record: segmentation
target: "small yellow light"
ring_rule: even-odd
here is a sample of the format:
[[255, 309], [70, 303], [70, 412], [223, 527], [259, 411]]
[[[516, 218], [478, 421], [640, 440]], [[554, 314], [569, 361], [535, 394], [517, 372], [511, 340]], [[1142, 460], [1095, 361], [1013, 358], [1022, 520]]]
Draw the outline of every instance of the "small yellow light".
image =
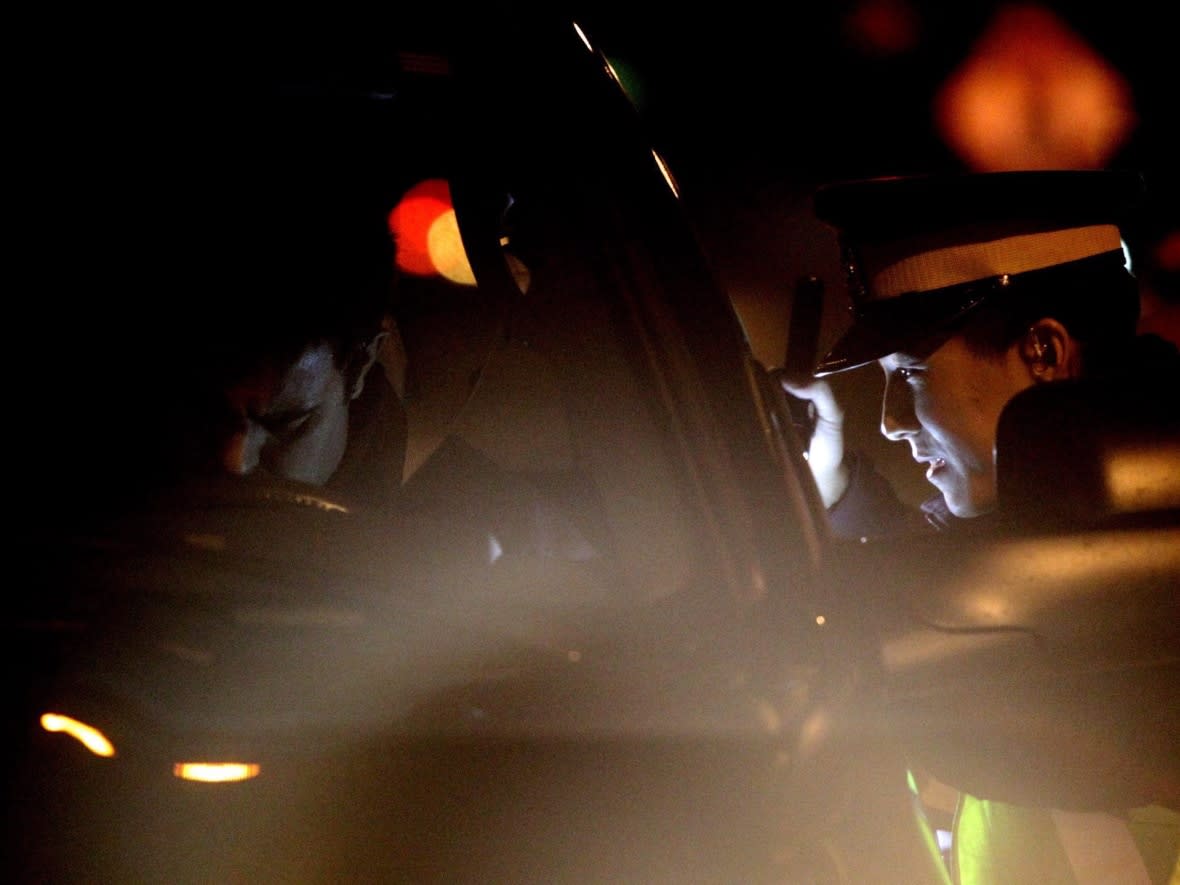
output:
[[816, 624], [821, 626], [826, 623], [826, 618], [823, 614], [816, 616], [815, 620]]
[[671, 170], [662, 156], [657, 152], [653, 150], [652, 153], [659, 169], [666, 183], [675, 197], [680, 199], [680, 188]]
[[40, 718], [40, 724], [48, 732], [67, 734], [76, 739], [95, 755], [102, 757], [112, 757], [116, 754], [114, 746], [102, 732], [91, 726], [63, 714], [49, 712], [44, 714]]
[[225, 783], [245, 781], [255, 777], [260, 773], [260, 765], [253, 763], [225, 762], [221, 763], [199, 762], [180, 762], [173, 765], [173, 773], [176, 777], [187, 780], [209, 783]]
[[593, 48], [588, 38], [580, 26], [576, 22], [572, 24], [577, 34], [587, 49], [593, 51]]

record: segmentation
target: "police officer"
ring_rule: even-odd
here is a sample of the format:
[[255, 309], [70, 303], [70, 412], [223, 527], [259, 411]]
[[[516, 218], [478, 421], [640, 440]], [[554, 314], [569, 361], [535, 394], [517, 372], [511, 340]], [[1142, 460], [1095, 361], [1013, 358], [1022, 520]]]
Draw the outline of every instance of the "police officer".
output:
[[[1149, 411], [1169, 428], [1176, 428], [1180, 358], [1174, 346], [1157, 337], [1136, 335], [1140, 299], [1120, 229], [1145, 196], [1143, 179], [1135, 173], [1104, 171], [1029, 171], [888, 178], [837, 183], [816, 191], [815, 214], [837, 231], [848, 281], [853, 321], [820, 362], [811, 381], [783, 383], [789, 393], [812, 402], [817, 416], [808, 459], [836, 533], [852, 537], [927, 528], [965, 532], [993, 527], [1005, 518], [997, 485], [996, 444], [1001, 415], [1015, 396], [1049, 383], [1073, 380], [1093, 385], [1097, 396], [1117, 399], [1124, 408]], [[1180, 813], [1156, 806], [1118, 814], [1069, 812], [1028, 808], [961, 795], [955, 815], [953, 866], [958, 883], [1075, 882], [1176, 883]], [[844, 448], [843, 412], [825, 377], [876, 362], [886, 375], [880, 429], [889, 440], [904, 441], [938, 493], [922, 505], [920, 518], [908, 511], [866, 460]]]

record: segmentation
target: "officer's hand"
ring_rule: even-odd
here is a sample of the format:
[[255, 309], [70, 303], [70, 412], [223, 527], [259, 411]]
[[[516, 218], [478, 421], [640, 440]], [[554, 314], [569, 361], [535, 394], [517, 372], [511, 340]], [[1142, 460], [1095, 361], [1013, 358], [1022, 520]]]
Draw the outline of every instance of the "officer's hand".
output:
[[780, 380], [785, 391], [790, 395], [808, 402], [813, 406], [815, 423], [807, 454], [807, 460], [825, 507], [830, 507], [837, 502], [847, 489], [850, 477], [844, 457], [844, 411], [835, 396], [831, 385], [823, 379], [789, 380], [783, 375]]

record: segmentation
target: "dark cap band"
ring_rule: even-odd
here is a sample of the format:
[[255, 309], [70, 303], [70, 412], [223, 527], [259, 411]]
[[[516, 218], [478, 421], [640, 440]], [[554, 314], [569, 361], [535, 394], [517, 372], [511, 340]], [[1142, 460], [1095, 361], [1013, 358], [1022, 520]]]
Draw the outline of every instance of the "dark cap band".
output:
[[852, 326], [819, 363], [814, 374], [818, 377], [856, 368], [898, 351], [917, 352], [924, 342], [950, 329], [978, 307], [1000, 295], [1018, 296], [1035, 288], [1050, 286], [1062, 287], [1089, 280], [1099, 273], [1126, 272], [1125, 257], [1121, 249], [1068, 263], [1018, 274], [1008, 274], [931, 291], [905, 293], [885, 300], [864, 302], [851, 308], [854, 315]]

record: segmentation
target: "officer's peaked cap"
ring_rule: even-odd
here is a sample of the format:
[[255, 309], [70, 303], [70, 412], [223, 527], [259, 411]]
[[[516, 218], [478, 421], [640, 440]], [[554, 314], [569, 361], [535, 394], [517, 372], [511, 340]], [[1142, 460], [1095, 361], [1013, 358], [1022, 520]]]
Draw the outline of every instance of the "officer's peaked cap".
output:
[[817, 365], [816, 376], [848, 370], [931, 339], [997, 292], [1050, 274], [1089, 273], [1101, 266], [1126, 265], [1120, 226], [1144, 196], [1143, 177], [1132, 171], [1064, 170], [945, 174], [846, 181], [823, 186], [813, 194], [815, 215], [836, 230], [843, 253], [853, 316], [852, 325]]

